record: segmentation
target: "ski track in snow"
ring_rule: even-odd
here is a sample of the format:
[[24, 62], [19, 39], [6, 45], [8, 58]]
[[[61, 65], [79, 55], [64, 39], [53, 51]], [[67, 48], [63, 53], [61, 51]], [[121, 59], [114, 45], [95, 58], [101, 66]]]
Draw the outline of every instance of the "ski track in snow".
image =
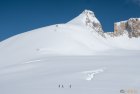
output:
[[22, 64], [27, 64], [31, 63], [40, 62], [42, 60], [32, 60], [30, 61], [25, 62]]

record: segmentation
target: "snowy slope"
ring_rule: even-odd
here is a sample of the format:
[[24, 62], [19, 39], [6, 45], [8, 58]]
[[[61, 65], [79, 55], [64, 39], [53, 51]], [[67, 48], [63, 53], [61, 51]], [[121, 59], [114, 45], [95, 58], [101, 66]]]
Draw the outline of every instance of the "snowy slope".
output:
[[[139, 70], [140, 65], [139, 61], [140, 53], [134, 51], [130, 52], [126, 50], [125, 55], [123, 51], [119, 51], [120, 54], [116, 55], [110, 55], [88, 56], [51, 56], [40, 58], [32, 59], [27, 61], [20, 64], [16, 64], [11, 66], [7, 66], [2, 68], [0, 68], [0, 94], [94, 94], [121, 94], [119, 90], [126, 90], [124, 91], [132, 90], [136, 90], [138, 93], [135, 94], [139, 94], [140, 84], [139, 86], [140, 80], [140, 68]], [[59, 89], [59, 85], [63, 85], [64, 87], [65, 88], [60, 87]], [[70, 85], [72, 86], [70, 89]], [[114, 52], [115, 53], [118, 51]]]
[[[3, 66], [4, 66], [10, 63], [6, 63], [12, 60], [13, 62], [9, 64], [20, 62], [28, 58], [32, 58], [39, 57], [46, 55], [95, 55], [99, 54], [108, 50], [122, 49], [131, 50], [140, 50], [140, 38], [136, 39], [135, 38], [129, 39], [128, 37], [122, 36], [115, 38], [113, 38], [109, 36], [104, 37], [105, 35], [103, 34], [101, 25], [97, 18], [96, 18], [94, 13], [91, 11], [85, 10], [85, 11], [80, 14], [80, 15], [69, 22], [65, 24], [58, 24], [41, 28], [17, 35], [6, 40], [0, 43], [0, 60]], [[86, 24], [87, 19], [88, 19], [88, 23]]]
[[[140, 65], [139, 61], [140, 53], [140, 38], [131, 38], [131, 39], [124, 35], [117, 37], [111, 37], [108, 35], [103, 33], [102, 29], [101, 24], [96, 17], [94, 13], [86, 9], [82, 14], [65, 24], [58, 24], [45, 27], [37, 29], [24, 33], [14, 36], [4, 41], [0, 42], [0, 94], [119, 94], [122, 89], [126, 91], [130, 89], [136, 89], [139, 93], [140, 84], [140, 75], [139, 77], [140, 68], [139, 70]], [[64, 88], [61, 88], [63, 84]]]
[[[83, 25], [78, 25], [74, 24], [76, 19], [76, 22], [82, 23], [82, 22], [79, 22], [83, 20], [82, 18], [83, 18], [87, 15], [84, 13], [82, 13], [82, 14], [74, 19], [70, 22], [66, 24], [58, 24], [34, 30], [24, 33], [17, 35], [6, 40], [0, 43], [0, 61], [2, 62], [1, 67], [2, 65], [6, 65], [9, 63], [6, 63], [12, 60], [13, 62], [9, 64], [20, 62], [28, 58], [40, 57], [46, 55], [92, 55], [97, 53], [101, 51], [104, 51], [110, 49], [110, 48], [106, 43], [103, 37], [93, 29], [85, 25], [84, 22]], [[91, 20], [96, 22], [99, 23], [97, 19], [95, 19], [95, 17], [90, 14], [89, 16]], [[91, 30], [92, 29], [92, 33], [90, 32]]]
[[[98, 51], [103, 51], [109, 49], [109, 46], [105, 45], [104, 41], [103, 41], [101, 36], [96, 34], [97, 33], [93, 34], [87, 31], [87, 29], [85, 28], [67, 24], [59, 24], [56, 28], [56, 25], [51, 26], [42, 28], [18, 35], [2, 42], [0, 46], [0, 55], [0, 61], [5, 62], [3, 63], [1, 64], [7, 64], [6, 62], [11, 61], [11, 59], [15, 62], [19, 62], [27, 58], [32, 58], [44, 55], [44, 54], [47, 55], [90, 55], [94, 54]], [[15, 53], [16, 51], [16, 55]]]
[[105, 33], [106, 37], [107, 42], [108, 40], [109, 45], [110, 45], [117, 48], [117, 49], [130, 50], [135, 50], [139, 51], [140, 49], [140, 38], [129, 38], [127, 34], [122, 35], [117, 37], [112, 37], [106, 34]]

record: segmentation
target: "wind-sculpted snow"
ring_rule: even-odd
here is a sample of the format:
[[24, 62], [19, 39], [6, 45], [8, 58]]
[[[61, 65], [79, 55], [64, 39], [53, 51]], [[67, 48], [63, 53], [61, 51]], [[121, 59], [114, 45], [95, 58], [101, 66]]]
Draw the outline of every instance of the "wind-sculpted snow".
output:
[[86, 80], [92, 80], [96, 75], [97, 74], [104, 72], [105, 68], [103, 68], [99, 69], [90, 71], [86, 71], [82, 72], [82, 73], [87, 75]]

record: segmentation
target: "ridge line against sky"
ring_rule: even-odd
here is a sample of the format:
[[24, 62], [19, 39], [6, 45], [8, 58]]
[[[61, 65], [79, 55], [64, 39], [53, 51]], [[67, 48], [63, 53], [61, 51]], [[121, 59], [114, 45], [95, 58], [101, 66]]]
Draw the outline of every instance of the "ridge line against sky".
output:
[[94, 12], [96, 16], [102, 24], [104, 31], [108, 32], [113, 31], [114, 22], [116, 22], [126, 20], [130, 18], [135, 18], [140, 17], [140, 0], [58, 0], [9, 0], [0, 0], [0, 14], [1, 12], [0, 19], [0, 41], [1, 41], [14, 35], [31, 30], [42, 27], [55, 24], [61, 23], [65, 23], [71, 20], [77, 16], [81, 13], [86, 9], [88, 9]]

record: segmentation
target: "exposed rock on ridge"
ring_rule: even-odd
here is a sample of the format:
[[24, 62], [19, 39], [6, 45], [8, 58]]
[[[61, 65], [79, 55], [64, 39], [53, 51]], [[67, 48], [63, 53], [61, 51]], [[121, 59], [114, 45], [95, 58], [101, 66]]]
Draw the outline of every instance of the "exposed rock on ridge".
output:
[[124, 34], [128, 34], [128, 35], [130, 38], [135, 37], [140, 37], [140, 18], [130, 18], [129, 20], [125, 21], [118, 22], [114, 24], [114, 34], [115, 36], [119, 36]]
[[94, 33], [94, 31], [101, 35], [101, 36], [105, 37], [104, 34], [104, 30], [103, 32], [102, 26], [98, 19], [96, 17], [94, 13], [95, 12], [93, 12], [89, 10], [84, 10], [81, 14], [69, 22], [68, 23], [79, 25], [85, 26], [89, 28], [91, 32], [93, 31]]

